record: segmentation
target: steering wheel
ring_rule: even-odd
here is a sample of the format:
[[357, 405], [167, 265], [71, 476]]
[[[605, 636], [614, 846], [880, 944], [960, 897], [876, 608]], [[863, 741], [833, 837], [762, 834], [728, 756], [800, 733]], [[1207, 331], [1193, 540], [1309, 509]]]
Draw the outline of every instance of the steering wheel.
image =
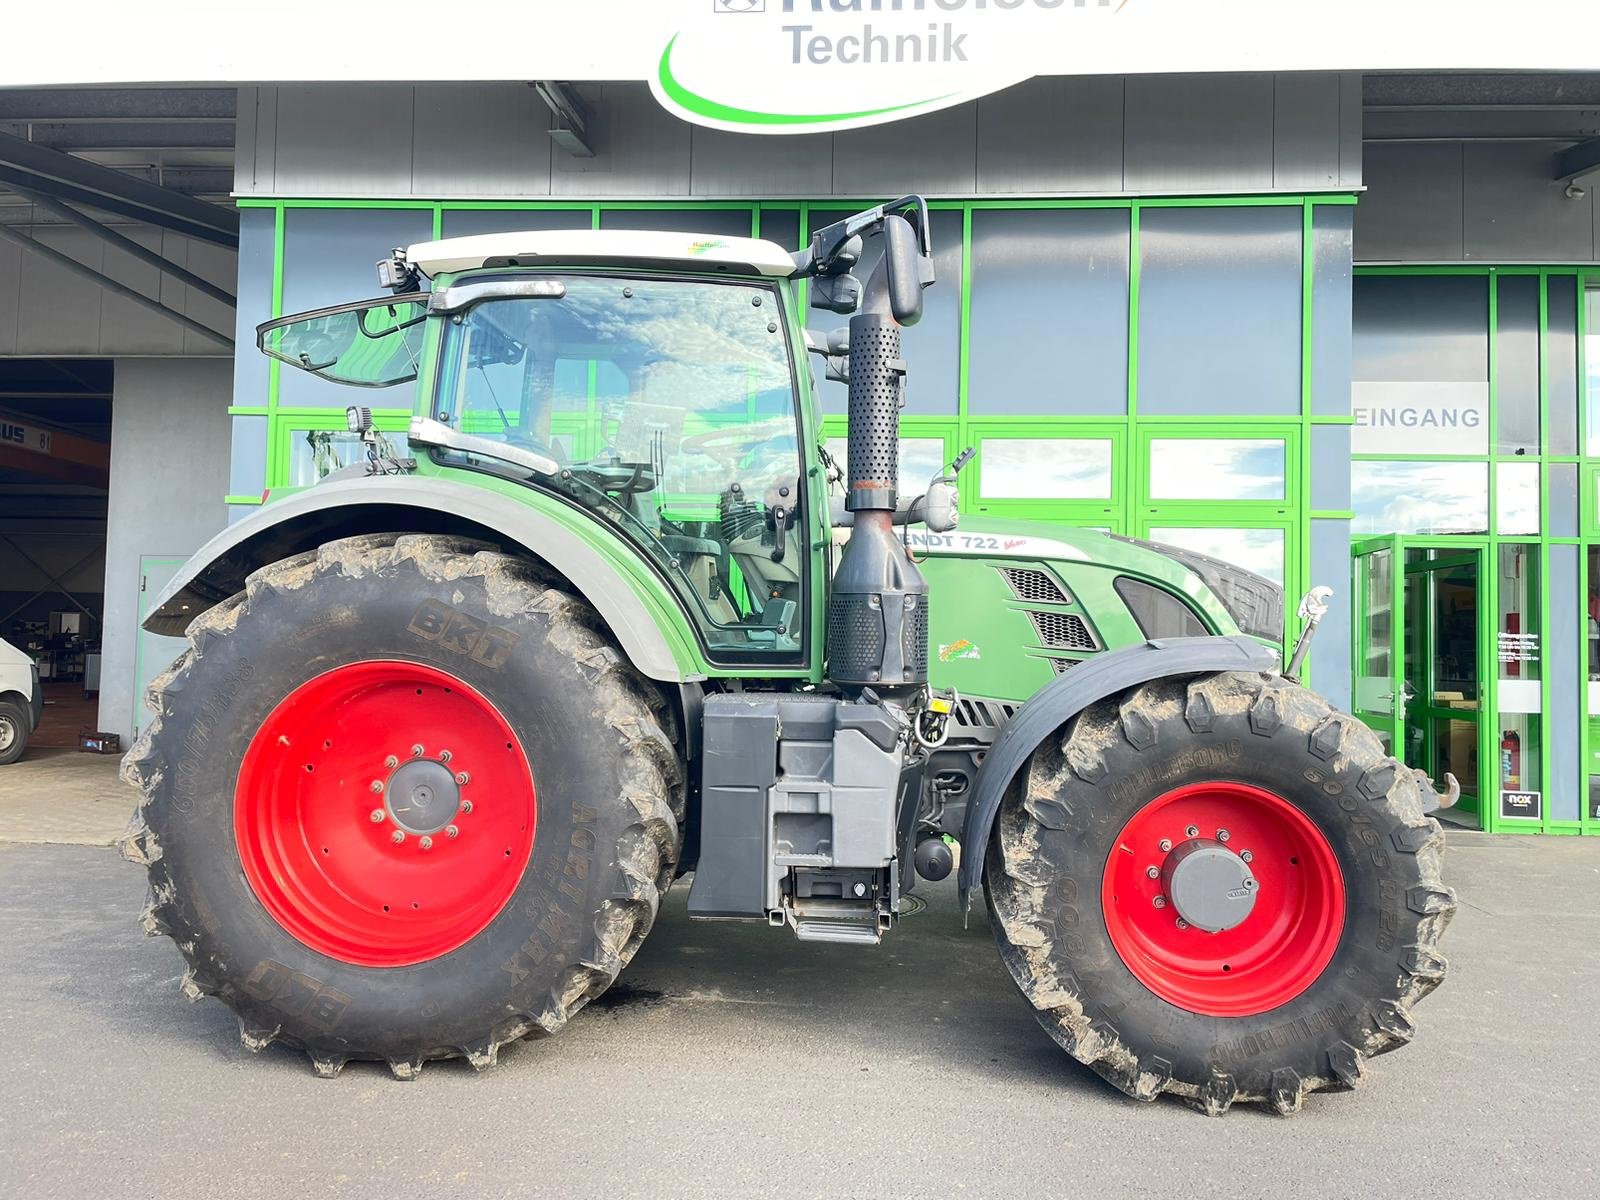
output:
[[645, 462], [632, 462], [619, 459], [613, 459], [608, 461], [573, 464], [571, 470], [584, 476], [595, 486], [608, 493], [617, 493], [626, 497], [654, 490], [658, 482], [654, 466]]

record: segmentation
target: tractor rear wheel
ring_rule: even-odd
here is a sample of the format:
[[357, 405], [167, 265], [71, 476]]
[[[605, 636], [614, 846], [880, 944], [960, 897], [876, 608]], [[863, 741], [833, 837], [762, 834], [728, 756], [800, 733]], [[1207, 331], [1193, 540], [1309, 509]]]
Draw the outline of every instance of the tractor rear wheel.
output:
[[377, 535], [338, 541], [254, 572], [245, 591], [196, 618], [188, 630], [189, 650], [148, 689], [155, 718], [126, 757], [123, 776], [144, 794], [122, 849], [149, 869], [146, 932], [173, 936], [189, 963], [181, 989], [192, 999], [214, 994], [237, 1012], [243, 1044], [258, 1051], [276, 1040], [305, 1051], [319, 1075], [335, 1075], [348, 1059], [384, 1060], [398, 1078], [413, 1078], [427, 1059], [462, 1056], [483, 1069], [508, 1040], [553, 1032], [610, 984], [649, 932], [678, 856], [685, 789], [669, 712], [657, 690], [628, 666], [588, 607], [530, 563], [470, 542], [425, 535]]
[[1441, 982], [1446, 964], [1436, 947], [1454, 909], [1454, 895], [1439, 879], [1443, 834], [1423, 809], [1425, 782], [1385, 753], [1375, 734], [1313, 693], [1276, 676], [1226, 673], [1152, 683], [1092, 706], [1037, 750], [1003, 801], [986, 857], [985, 886], [1001, 955], [1046, 1031], [1066, 1050], [1129, 1095], [1146, 1101], [1171, 1091], [1212, 1116], [1243, 1100], [1293, 1113], [1310, 1091], [1354, 1086], [1367, 1060], [1412, 1038], [1412, 1006]]

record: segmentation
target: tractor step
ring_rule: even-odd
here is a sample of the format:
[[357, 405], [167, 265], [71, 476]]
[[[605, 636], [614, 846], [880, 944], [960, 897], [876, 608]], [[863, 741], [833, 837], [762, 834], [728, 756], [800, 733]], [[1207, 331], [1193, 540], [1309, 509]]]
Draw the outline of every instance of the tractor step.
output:
[[858, 921], [800, 918], [793, 923], [796, 937], [802, 941], [875, 945], [881, 941], [881, 934], [876, 924]]

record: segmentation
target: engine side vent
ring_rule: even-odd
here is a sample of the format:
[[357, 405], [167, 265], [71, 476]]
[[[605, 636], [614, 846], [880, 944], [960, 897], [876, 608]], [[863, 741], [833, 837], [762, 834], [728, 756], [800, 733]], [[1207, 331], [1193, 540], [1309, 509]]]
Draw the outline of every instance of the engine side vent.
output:
[[1071, 603], [1071, 598], [1054, 578], [1042, 570], [1026, 568], [1003, 567], [999, 569], [1016, 596], [1025, 601], [1062, 604]]
[[1015, 714], [1017, 706], [999, 701], [967, 697], [959, 697], [956, 702], [952, 715], [952, 723], [958, 729], [970, 731], [991, 731], [999, 729]]
[[1059, 675], [1064, 674], [1070, 669], [1079, 664], [1080, 660], [1055, 658], [1048, 659], [1055, 674]]
[[1085, 621], [1078, 614], [1030, 611], [1028, 615], [1042, 644], [1051, 649], [1090, 651], [1097, 649], [1096, 642]]

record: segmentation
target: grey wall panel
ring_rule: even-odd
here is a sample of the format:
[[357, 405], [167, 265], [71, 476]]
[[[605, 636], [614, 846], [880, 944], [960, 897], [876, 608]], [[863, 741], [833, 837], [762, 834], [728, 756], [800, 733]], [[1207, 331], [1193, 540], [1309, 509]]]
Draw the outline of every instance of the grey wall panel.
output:
[[[92, 355], [100, 353], [101, 287], [70, 273], [34, 253], [24, 251], [21, 269], [21, 293], [26, 299], [19, 312], [17, 353], [27, 355]], [[102, 268], [105, 243], [80, 230], [58, 228], [35, 229], [35, 239], [98, 271]]]
[[[230, 292], [236, 291], [238, 272], [238, 252], [168, 232], [162, 241], [163, 253], [196, 274]], [[237, 310], [188, 285], [174, 282], [178, 298], [176, 306], [187, 315], [211, 328], [227, 333], [234, 329]], [[184, 355], [226, 354], [227, 350], [214, 340], [188, 330], [181, 330]]]
[[591, 142], [597, 154], [591, 158], [578, 158], [559, 151], [552, 151], [551, 195], [559, 196], [688, 196], [690, 189], [690, 125], [670, 114], [657, 103], [644, 83], [608, 83], [582, 86], [578, 91], [589, 105]]
[[1363, 169], [1368, 190], [1358, 207], [1355, 231], [1355, 256], [1357, 261], [1453, 260], [1463, 258], [1463, 152], [1461, 144], [1371, 144], [1366, 145]]
[[976, 186], [977, 123], [976, 105], [967, 104], [903, 121], [834, 134], [833, 195], [892, 198], [914, 192], [971, 194]]
[[1127, 77], [1124, 185], [1128, 191], [1157, 192], [1193, 190], [1259, 191], [1273, 187], [1273, 80], [1271, 75], [1153, 75]]
[[238, 300], [234, 324], [236, 351], [234, 362], [233, 402], [237, 406], [265, 405], [268, 401], [268, 360], [254, 348], [255, 326], [271, 317], [271, 301], [275, 216], [270, 210], [246, 208], [240, 210], [240, 240], [237, 296]]
[[248, 193], [258, 190], [256, 180], [256, 164], [259, 157], [257, 109], [260, 87], [242, 87], [237, 90], [234, 149], [234, 161], [237, 190]]
[[723, 197], [804, 198], [827, 195], [833, 191], [833, 140], [830, 134], [787, 136], [741, 134], [693, 126], [690, 131], [691, 190], [694, 195]]
[[1338, 185], [1340, 166], [1340, 76], [1333, 74], [1278, 74], [1273, 77], [1273, 186], [1279, 189], [1325, 190]]
[[580, 209], [493, 210], [487, 209], [444, 210], [442, 214], [442, 237], [452, 237], [512, 231], [543, 230], [586, 230], [592, 228], [592, 211], [587, 207]]
[[[1350, 551], [1350, 521], [1317, 518], [1311, 522], [1311, 581], [1313, 585], [1325, 585], [1334, 589], [1334, 597], [1313, 641], [1310, 656], [1310, 684], [1337, 708], [1348, 711], [1351, 703], [1351, 602], [1352, 575]], [[1298, 598], [1288, 597], [1289, 605], [1297, 603]]]
[[1141, 213], [1138, 406], [1141, 413], [1204, 416], [1220, 414], [1291, 415], [1301, 411], [1301, 207], [1278, 207], [1147, 208]]
[[1021, 194], [1063, 192], [1117, 192], [1123, 189], [1123, 77], [1039, 77], [976, 101], [976, 189], [978, 193]]
[[112, 448], [109, 490], [103, 634], [103, 656], [98, 728], [128, 735], [132, 722], [140, 557], [148, 555], [186, 556], [225, 525], [224, 497], [230, 469], [230, 419], [227, 413], [231, 368], [226, 360], [160, 360], [139, 358], [116, 361], [112, 408]]
[[0, 354], [9, 355], [17, 353], [18, 325], [22, 302], [22, 249], [10, 242], [0, 243]]
[[[132, 301], [100, 289], [100, 348], [103, 353], [180, 355], [183, 351], [184, 329], [177, 323]], [[116, 246], [105, 245], [100, 268], [108, 277], [181, 312], [184, 288], [182, 284]], [[151, 226], [136, 226], [123, 231], [126, 236], [147, 249], [158, 252], [162, 250], [162, 231]], [[224, 353], [224, 347], [219, 342], [212, 347], [213, 353]], [[180, 245], [178, 262], [182, 261], [183, 249]]]
[[1354, 209], [1350, 206], [1319, 206], [1314, 209], [1313, 230], [1312, 368], [1312, 412], [1318, 415], [1347, 415], [1350, 411], [1350, 390], [1352, 347], [1352, 266]]
[[1344, 511], [1350, 508], [1350, 477], [1351, 427], [1347, 425], [1313, 425], [1311, 429], [1311, 463], [1310, 500], [1312, 509], [1324, 511]]
[[1546, 422], [1546, 453], [1556, 455], [1576, 455], [1579, 451], [1579, 377], [1578, 300], [1576, 280], [1573, 276], [1551, 275], [1547, 281], [1547, 328], [1545, 352], [1547, 417]]
[[238, 415], [231, 418], [230, 465], [226, 494], [236, 496], [259, 496], [265, 487], [268, 431], [268, 418], [264, 416]]
[[1355, 188], [1363, 185], [1363, 148], [1362, 75], [1358, 72], [1346, 72], [1339, 75], [1340, 140], [1339, 145], [1339, 179], [1342, 187]]
[[414, 121], [414, 89], [408, 86], [363, 84], [359, 85], [310, 85], [279, 88], [276, 121], [276, 160], [273, 187], [278, 192], [297, 196], [400, 195], [411, 194]]
[[1588, 261], [1596, 257], [1592, 201], [1588, 195], [1575, 201], [1565, 196], [1565, 184], [1552, 179], [1552, 164], [1557, 145], [1543, 142], [1511, 143], [1465, 143], [1463, 150], [1464, 180], [1464, 236], [1465, 258], [1495, 262]]
[[1501, 275], [1496, 282], [1497, 291], [1496, 360], [1496, 452], [1502, 454], [1539, 453], [1541, 371], [1539, 321], [1540, 317], [1539, 278], [1526, 275]]
[[1549, 534], [1559, 537], [1576, 537], [1579, 533], [1579, 495], [1578, 466], [1574, 463], [1552, 463], [1545, 466], [1549, 479]]
[[1584, 710], [1582, 654], [1571, 652], [1584, 646], [1585, 629], [1580, 629], [1580, 614], [1586, 611], [1579, 585], [1579, 547], [1572, 545], [1550, 546], [1550, 623], [1545, 660], [1549, 674], [1551, 705], [1546, 717], [1546, 733], [1551, 749], [1551, 769], [1545, 792], [1547, 817], [1558, 820], [1578, 820], [1582, 814], [1580, 776], [1581, 729], [1579, 716]]
[[972, 414], [1124, 415], [1126, 408], [1130, 219], [1126, 210], [1086, 208], [1082, 209], [976, 211], [973, 215], [973, 278], [970, 333], [969, 410]]
[[424, 196], [465, 195], [538, 197], [550, 193], [552, 144], [548, 134], [550, 113], [533, 88], [521, 83], [464, 85], [419, 85], [414, 92], [415, 109], [411, 193]]

